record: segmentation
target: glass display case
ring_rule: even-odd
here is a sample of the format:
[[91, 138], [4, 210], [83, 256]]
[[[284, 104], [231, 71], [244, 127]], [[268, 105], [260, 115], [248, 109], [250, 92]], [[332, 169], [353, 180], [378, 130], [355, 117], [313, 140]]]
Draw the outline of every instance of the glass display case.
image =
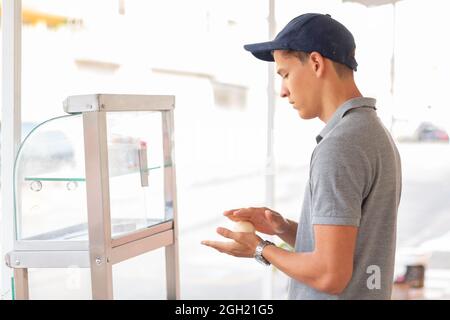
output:
[[14, 215], [15, 235], [14, 250], [6, 255], [7, 264], [14, 269], [15, 294], [18, 299], [28, 299], [27, 268], [58, 268], [74, 266], [91, 268], [92, 298], [97, 299], [112, 299], [112, 265], [157, 248], [166, 247], [166, 268], [167, 298], [179, 299], [178, 244], [176, 210], [176, 181], [175, 176], [173, 120], [174, 96], [111, 95], [97, 94], [68, 97], [64, 102], [64, 109], [68, 114], [48, 120], [35, 127], [25, 138], [19, 148], [15, 162], [14, 185], [15, 210]]

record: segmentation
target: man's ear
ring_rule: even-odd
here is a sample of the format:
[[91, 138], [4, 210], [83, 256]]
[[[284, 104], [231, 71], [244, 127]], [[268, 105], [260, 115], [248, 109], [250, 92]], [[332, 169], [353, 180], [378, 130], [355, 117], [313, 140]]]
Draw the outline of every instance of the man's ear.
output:
[[310, 62], [313, 70], [319, 78], [323, 73], [323, 70], [325, 66], [325, 62], [323, 57], [320, 53], [313, 51], [312, 53], [311, 51], [309, 58], [310, 58]]

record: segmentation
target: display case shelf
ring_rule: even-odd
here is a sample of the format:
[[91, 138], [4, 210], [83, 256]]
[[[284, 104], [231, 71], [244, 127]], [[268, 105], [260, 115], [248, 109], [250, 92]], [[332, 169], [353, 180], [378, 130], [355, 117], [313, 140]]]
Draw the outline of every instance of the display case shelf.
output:
[[[63, 182], [85, 182], [87, 178], [67, 177], [26, 177], [25, 176], [24, 181], [37, 181], [44, 182], [42, 181], [58, 182], [62, 181]], [[153, 170], [160, 169], [163, 167], [166, 168], [171, 166], [171, 164], [167, 164], [163, 166], [158, 166], [150, 167], [145, 169], [133, 171], [122, 175], [131, 174], [136, 174], [142, 172], [149, 172]]]

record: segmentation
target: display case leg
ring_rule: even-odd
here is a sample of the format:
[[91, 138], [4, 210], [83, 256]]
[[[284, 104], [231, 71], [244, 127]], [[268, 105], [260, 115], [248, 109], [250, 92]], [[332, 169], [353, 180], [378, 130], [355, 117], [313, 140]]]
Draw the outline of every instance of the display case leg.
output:
[[113, 290], [112, 267], [112, 263], [100, 261], [96, 260], [98, 261], [93, 265], [91, 263], [91, 277], [92, 295], [92, 299], [97, 300], [113, 300]]
[[14, 271], [14, 279], [15, 299], [18, 300], [28, 300], [29, 298], [28, 274], [28, 269], [26, 268], [15, 268]]
[[106, 117], [106, 113], [102, 112], [88, 112], [83, 114], [83, 122], [85, 153], [85, 163], [88, 221], [89, 247], [91, 278], [92, 294], [92, 298], [97, 300], [113, 299], [112, 264], [109, 258], [111, 255], [111, 224], [109, 190], [108, 147], [107, 140]]
[[178, 246], [176, 242], [174, 244], [165, 247], [166, 265], [166, 277], [167, 299], [170, 300], [176, 300], [180, 299], [179, 277], [179, 273], [178, 266], [179, 268], [178, 257]]

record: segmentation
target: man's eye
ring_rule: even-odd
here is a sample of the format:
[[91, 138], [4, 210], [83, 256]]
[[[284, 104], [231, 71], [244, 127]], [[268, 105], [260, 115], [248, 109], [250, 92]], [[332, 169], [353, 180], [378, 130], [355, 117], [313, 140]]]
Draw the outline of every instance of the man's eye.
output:
[[288, 78], [288, 74], [289, 76], [288, 72], [283, 78]]

